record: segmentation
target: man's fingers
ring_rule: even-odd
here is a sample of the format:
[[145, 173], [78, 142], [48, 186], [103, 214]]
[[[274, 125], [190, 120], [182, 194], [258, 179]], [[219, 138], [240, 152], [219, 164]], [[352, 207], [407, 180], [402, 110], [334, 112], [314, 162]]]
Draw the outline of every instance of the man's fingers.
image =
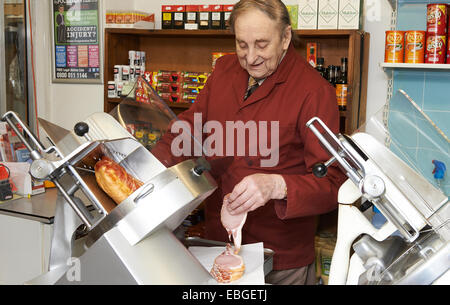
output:
[[228, 202], [232, 203], [234, 201], [246, 190], [246, 185], [243, 179], [242, 181], [235, 186], [233, 190], [229, 195], [228, 198]]
[[252, 196], [250, 199], [246, 201], [238, 207], [229, 213], [233, 214], [231, 215], [236, 215], [242, 213], [247, 212], [251, 209], [255, 202], [254, 198]]
[[252, 193], [247, 191], [245, 191], [239, 195], [234, 201], [229, 201], [229, 205], [228, 203], [227, 207], [230, 212], [236, 209], [247, 201], [252, 197]]

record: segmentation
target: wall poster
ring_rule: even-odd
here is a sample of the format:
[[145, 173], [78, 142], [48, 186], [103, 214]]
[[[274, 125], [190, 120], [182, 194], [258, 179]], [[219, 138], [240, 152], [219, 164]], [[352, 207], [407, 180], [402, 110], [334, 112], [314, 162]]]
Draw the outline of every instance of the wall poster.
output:
[[100, 0], [52, 0], [53, 56], [53, 82], [68, 83], [102, 83], [102, 58], [101, 43], [102, 39]]

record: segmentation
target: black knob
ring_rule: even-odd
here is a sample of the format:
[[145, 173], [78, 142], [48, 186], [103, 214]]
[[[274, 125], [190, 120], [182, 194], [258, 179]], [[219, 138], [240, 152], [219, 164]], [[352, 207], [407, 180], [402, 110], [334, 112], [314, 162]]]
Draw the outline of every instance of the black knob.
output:
[[74, 130], [75, 134], [76, 134], [81, 137], [85, 135], [85, 134], [89, 132], [89, 128], [88, 124], [87, 124], [83, 122], [80, 122], [75, 125]]
[[312, 171], [315, 176], [319, 178], [323, 178], [327, 173], [327, 166], [323, 163], [318, 163], [314, 165]]
[[197, 159], [197, 166], [195, 166], [193, 170], [195, 174], [199, 176], [205, 171], [210, 171], [211, 169], [211, 167], [208, 161], [202, 157]]

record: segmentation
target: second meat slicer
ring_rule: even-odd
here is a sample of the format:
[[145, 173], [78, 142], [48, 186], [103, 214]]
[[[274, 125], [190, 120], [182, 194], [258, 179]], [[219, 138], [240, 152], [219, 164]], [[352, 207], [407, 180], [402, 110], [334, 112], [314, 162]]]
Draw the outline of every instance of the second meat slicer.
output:
[[[351, 136], [333, 134], [327, 126], [318, 118], [313, 118], [306, 124], [317, 137], [323, 146], [333, 156], [325, 163], [319, 163], [312, 169], [317, 178], [326, 175], [327, 167], [336, 162], [349, 179], [340, 188], [338, 194], [339, 209], [338, 218], [337, 239], [330, 270], [329, 284], [417, 284], [450, 283], [450, 208], [447, 195], [434, 182], [431, 176], [433, 158], [438, 158], [449, 165], [450, 157], [449, 141], [444, 134], [420, 109], [405, 92], [399, 91], [383, 109], [369, 120], [366, 125]], [[370, 209], [371, 204], [383, 215], [386, 221], [381, 227], [377, 227], [370, 219]]]
[[[208, 165], [203, 158], [188, 160], [167, 168], [145, 147], [132, 136], [120, 123], [129, 115], [140, 116], [148, 120], [159, 133], [164, 133], [174, 116], [168, 107], [156, 97], [147, 103], [126, 102], [119, 105], [114, 117], [105, 113], [95, 113], [75, 127], [75, 131], [69, 131], [42, 119], [38, 120], [50, 143], [47, 148], [34, 136], [15, 113], [9, 111], [3, 117], [31, 152], [32, 162], [30, 172], [33, 178], [40, 180], [50, 180], [54, 182], [62, 197], [61, 201], [64, 206], [69, 206], [73, 209], [59, 208], [65, 212], [60, 216], [67, 219], [71, 211], [75, 212], [77, 221], [68, 221], [59, 225], [55, 223], [49, 272], [29, 283], [34, 284], [207, 284], [216, 282], [209, 273], [178, 239], [173, 232], [198, 205], [216, 189], [217, 185], [208, 171]], [[118, 206], [97, 186], [93, 170], [95, 163], [103, 156], [107, 156], [123, 167], [128, 173], [145, 183]], [[79, 224], [85, 224], [85, 252], [77, 258], [77, 275], [71, 277], [66, 274], [74, 266], [65, 263], [73, 257], [69, 246]], [[59, 257], [58, 264], [51, 260]], [[23, 133], [19, 130], [18, 125], [22, 127]]]

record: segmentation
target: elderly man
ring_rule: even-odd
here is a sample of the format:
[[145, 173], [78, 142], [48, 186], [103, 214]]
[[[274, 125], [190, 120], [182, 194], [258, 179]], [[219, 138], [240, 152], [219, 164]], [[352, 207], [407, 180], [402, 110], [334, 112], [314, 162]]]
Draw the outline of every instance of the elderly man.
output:
[[[223, 56], [217, 62], [214, 70], [194, 105], [178, 117], [194, 127], [194, 117], [201, 115], [203, 124], [213, 121], [222, 125], [224, 130], [229, 122], [255, 122], [259, 127], [257, 139], [271, 149], [269, 156], [261, 150], [252, 154], [251, 135], [246, 138], [244, 155], [236, 153], [242, 144], [227, 132], [223, 136], [223, 151], [235, 151], [231, 162], [221, 169], [215, 168], [214, 174], [220, 187], [208, 200], [205, 206], [206, 218], [206, 238], [214, 240], [228, 241], [227, 233], [220, 221], [220, 213], [223, 202], [231, 214], [248, 213], [242, 232], [242, 243], [264, 242], [264, 247], [275, 250], [273, 270], [266, 278], [266, 282], [274, 284], [314, 284], [314, 256], [315, 216], [337, 208], [337, 191], [344, 178], [337, 168], [330, 168], [327, 177], [318, 180], [311, 172], [313, 164], [329, 159], [313, 134], [305, 126], [306, 122], [314, 116], [320, 117], [334, 132], [338, 132], [339, 117], [335, 91], [296, 51], [291, 41], [293, 36], [289, 15], [285, 6], [280, 0], [242, 0], [235, 5], [230, 17], [230, 24], [236, 40], [236, 55]], [[167, 165], [171, 165], [176, 161], [167, 154], [162, 153], [163, 147], [167, 149], [175, 134], [168, 134], [153, 152]], [[275, 162], [263, 163], [276, 153]]]

